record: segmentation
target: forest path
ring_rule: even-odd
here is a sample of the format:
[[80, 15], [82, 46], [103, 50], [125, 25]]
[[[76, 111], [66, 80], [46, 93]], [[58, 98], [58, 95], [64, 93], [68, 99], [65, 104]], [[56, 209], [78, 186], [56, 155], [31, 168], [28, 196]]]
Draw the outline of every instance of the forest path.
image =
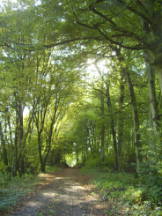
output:
[[53, 174], [41, 174], [42, 181], [42, 185], [35, 194], [25, 200], [22, 205], [15, 209], [9, 216], [105, 216], [104, 209], [104, 202], [101, 201], [97, 195], [93, 193], [94, 189], [92, 185], [88, 184], [89, 177], [81, 174], [79, 169], [73, 169], [67, 168], [69, 169], [64, 169]]

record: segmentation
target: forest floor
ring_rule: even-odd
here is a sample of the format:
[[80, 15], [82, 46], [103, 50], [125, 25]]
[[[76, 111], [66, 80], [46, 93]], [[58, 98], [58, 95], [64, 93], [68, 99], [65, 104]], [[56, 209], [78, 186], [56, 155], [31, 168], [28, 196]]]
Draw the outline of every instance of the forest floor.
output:
[[106, 207], [106, 203], [96, 194], [94, 186], [90, 184], [90, 178], [88, 175], [84, 175], [77, 169], [73, 169], [67, 168], [53, 173], [47, 174], [41, 174], [40, 177], [41, 180], [39, 185], [36, 187], [36, 191], [29, 196], [28, 196], [15, 207], [11, 212], [6, 215], [10, 216], [105, 216]]

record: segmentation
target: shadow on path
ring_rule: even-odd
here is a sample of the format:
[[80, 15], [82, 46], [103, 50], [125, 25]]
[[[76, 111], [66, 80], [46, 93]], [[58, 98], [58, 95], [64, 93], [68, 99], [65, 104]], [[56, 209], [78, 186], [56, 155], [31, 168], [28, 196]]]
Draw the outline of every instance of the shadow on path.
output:
[[50, 179], [50, 181], [45, 187], [41, 189], [32, 197], [24, 203], [24, 204], [20, 209], [16, 210], [9, 216], [105, 216], [104, 209], [104, 203], [100, 201], [99, 197], [94, 194], [90, 186], [85, 184], [88, 179], [86, 176], [81, 175], [77, 169], [65, 169], [60, 172], [53, 174], [46, 174], [46, 177]]

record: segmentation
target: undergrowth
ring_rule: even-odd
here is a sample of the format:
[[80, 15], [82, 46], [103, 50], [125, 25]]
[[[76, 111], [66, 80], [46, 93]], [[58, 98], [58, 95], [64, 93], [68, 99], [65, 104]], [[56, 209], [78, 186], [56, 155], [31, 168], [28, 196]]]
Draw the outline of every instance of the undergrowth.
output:
[[60, 167], [52, 166], [46, 166], [46, 172], [49, 173], [53, 173], [61, 170], [61, 168]]
[[[28, 193], [32, 191], [35, 186], [39, 183], [39, 176], [27, 174], [23, 175], [25, 176], [19, 177], [20, 176], [12, 177], [12, 176], [8, 174], [4, 174], [0, 173], [0, 216], [2, 211], [3, 212], [10, 209], [10, 207], [14, 206], [16, 203]], [[49, 173], [53, 173], [61, 169], [53, 166], [47, 166], [46, 172]]]
[[1, 173], [0, 178], [0, 211], [3, 211], [10, 208], [12, 206], [16, 204], [20, 198], [21, 198], [26, 194], [31, 191], [32, 191], [33, 186], [34, 187], [38, 180], [36, 176], [28, 175], [26, 175], [20, 178], [21, 177], [11, 177], [8, 175], [2, 175]]
[[0, 212], [2, 212], [8, 210], [9, 210], [10, 207], [14, 205], [23, 197], [28, 193], [32, 191], [32, 189], [36, 184], [38, 182], [38, 178], [35, 176], [30, 175], [26, 175], [20, 178], [21, 177], [12, 177], [9, 175], [5, 174], [0, 174]]
[[96, 187], [97, 193], [100, 193], [102, 201], [106, 202], [107, 210], [107, 215], [112, 216], [121, 216], [119, 215], [126, 216], [162, 216], [162, 212], [161, 203], [155, 203], [152, 199], [147, 196], [147, 189], [146, 185], [142, 185], [138, 178], [133, 175], [133, 174], [121, 172], [122, 173], [111, 172], [103, 168], [98, 169], [94, 168], [89, 168], [85, 167], [87, 168], [82, 168], [82, 172], [90, 175], [94, 178], [92, 182]]

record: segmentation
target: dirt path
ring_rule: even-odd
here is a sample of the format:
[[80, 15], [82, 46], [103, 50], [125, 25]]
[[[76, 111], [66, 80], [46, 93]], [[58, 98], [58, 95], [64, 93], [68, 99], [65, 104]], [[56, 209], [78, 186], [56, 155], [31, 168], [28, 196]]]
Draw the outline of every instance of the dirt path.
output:
[[54, 174], [48, 174], [42, 175], [42, 184], [46, 183], [45, 186], [39, 188], [35, 195], [25, 200], [24, 204], [20, 207], [16, 209], [12, 214], [9, 214], [9, 216], [105, 216], [104, 211], [104, 203], [100, 200], [98, 196], [93, 193], [93, 187], [88, 184], [87, 185], [89, 178], [80, 174], [79, 170], [75, 169], [65, 169], [61, 171]]

